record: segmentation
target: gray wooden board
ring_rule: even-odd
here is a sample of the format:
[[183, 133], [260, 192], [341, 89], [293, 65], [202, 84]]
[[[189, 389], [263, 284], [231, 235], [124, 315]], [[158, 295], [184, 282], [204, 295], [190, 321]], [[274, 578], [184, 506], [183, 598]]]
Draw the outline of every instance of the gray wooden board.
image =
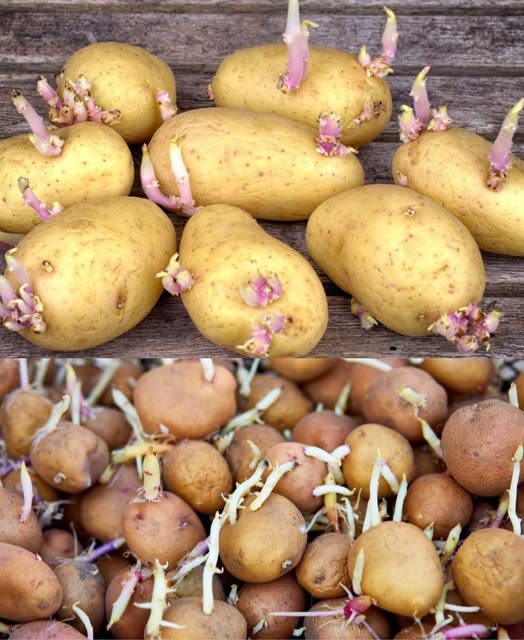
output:
[[[176, 70], [178, 101], [180, 110], [209, 106], [205, 90], [222, 58], [238, 48], [280, 40], [285, 20], [286, 0], [141, 0], [81, 0], [32, 2], [28, 0], [3, 0], [0, 4], [0, 138], [27, 131], [10, 103], [9, 88], [20, 88], [44, 115], [43, 106], [38, 103], [34, 87], [36, 74], [53, 75], [73, 51], [91, 40], [116, 40], [144, 46], [161, 56]], [[493, 140], [507, 108], [524, 94], [524, 4], [516, 0], [402, 0], [388, 4], [398, 15], [400, 41], [394, 76], [390, 77], [395, 113], [407, 101], [411, 82], [422, 66], [429, 64], [432, 68], [427, 85], [433, 104], [447, 103], [455, 122]], [[331, 317], [328, 329], [313, 355], [455, 355], [454, 347], [437, 337], [405, 338], [381, 327], [365, 333], [348, 311], [349, 298], [320, 273], [328, 296]], [[114, 341], [90, 351], [85, 355], [124, 356], [225, 355], [225, 351], [198, 335], [180, 301], [164, 294], [156, 308], [139, 326]], [[356, 51], [364, 41], [373, 55], [379, 52], [384, 18], [382, 0], [301, 0], [302, 14], [321, 25], [311, 36], [311, 43]], [[506, 313], [492, 347], [493, 355], [508, 357], [524, 356], [524, 334], [522, 327], [524, 276], [523, 259], [485, 254], [487, 285], [484, 304], [496, 300]], [[399, 143], [395, 116], [381, 136], [359, 153], [369, 182], [390, 182], [390, 160]], [[304, 224], [264, 223], [265, 229], [305, 254]], [[33, 347], [17, 335], [0, 331], [0, 356], [44, 355], [44, 351]], [[524, 158], [524, 124], [516, 137], [515, 153]], [[172, 216], [179, 238], [185, 221], [175, 215]], [[140, 152], [137, 147], [132, 151], [138, 164]], [[138, 181], [132, 193], [141, 195]]]

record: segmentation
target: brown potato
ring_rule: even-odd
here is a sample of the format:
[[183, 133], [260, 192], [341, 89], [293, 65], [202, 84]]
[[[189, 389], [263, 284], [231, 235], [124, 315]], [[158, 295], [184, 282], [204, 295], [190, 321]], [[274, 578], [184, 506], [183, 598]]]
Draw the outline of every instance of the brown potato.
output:
[[440, 473], [443, 469], [439, 460], [435, 454], [427, 444], [413, 446], [414, 460], [414, 474], [413, 479], [429, 473]]
[[141, 376], [134, 389], [134, 398], [135, 406], [146, 432], [155, 433], [160, 432], [160, 425], [164, 425], [177, 439], [192, 438], [200, 438], [209, 435], [224, 425], [236, 414], [236, 381], [231, 372], [221, 365], [215, 365], [214, 379], [210, 383], [204, 379], [202, 365], [198, 360], [178, 360], [171, 364], [152, 369]]
[[[351, 386], [348, 409], [351, 414], [363, 415], [363, 404], [369, 389], [375, 380], [383, 376], [386, 372], [374, 366], [361, 363], [355, 365], [351, 378]], [[401, 358], [381, 358], [380, 360], [386, 364], [395, 368], [405, 366], [407, 361]]]
[[[169, 603], [177, 599], [185, 597], [202, 597], [203, 593], [203, 579], [204, 565], [199, 565], [193, 569], [180, 580], [175, 583], [170, 583], [170, 589], [175, 590], [166, 596]], [[224, 601], [226, 598], [223, 586], [219, 576], [216, 573], [213, 577], [212, 584], [213, 598]], [[166, 581], [169, 582], [178, 570], [174, 569], [166, 574]]]
[[300, 561], [307, 543], [307, 536], [304, 518], [298, 509], [290, 500], [278, 494], [271, 493], [260, 509], [253, 511], [249, 507], [255, 496], [248, 496], [242, 504], [243, 508], [238, 511], [238, 519], [235, 524], [225, 523], [220, 532], [220, 557], [227, 570], [236, 578], [253, 583], [269, 582], [292, 570]]
[[348, 560], [348, 572], [352, 577], [357, 556], [360, 550], [364, 550], [364, 565], [361, 583], [363, 592], [376, 600], [379, 607], [393, 613], [420, 618], [436, 605], [439, 600], [444, 584], [444, 576], [436, 549], [432, 543], [420, 529], [408, 523], [388, 521], [372, 527], [359, 536], [349, 551]]
[[431, 375], [435, 380], [454, 393], [470, 395], [482, 394], [493, 379], [494, 373], [494, 366], [492, 360], [487, 357], [463, 358], [450, 358], [438, 357], [436, 358], [425, 358], [419, 366]]
[[9, 455], [15, 459], [28, 455], [30, 451], [32, 438], [36, 431], [45, 424], [49, 417], [53, 406], [52, 402], [37, 392], [27, 389], [19, 389], [12, 392], [4, 398], [0, 407], [0, 426]]
[[473, 501], [471, 495], [466, 491], [449, 475], [442, 473], [430, 473], [416, 479], [409, 485], [404, 505], [404, 511], [407, 521], [422, 529], [433, 523], [435, 539], [445, 539], [453, 527], [459, 524], [463, 527], [469, 522], [473, 511]]
[[75, 493], [89, 488], [96, 482], [110, 461], [109, 450], [105, 442], [98, 436], [84, 427], [61, 420], [56, 427], [41, 437], [33, 440], [30, 454], [31, 464], [36, 472], [50, 485], [67, 493]]
[[66, 530], [55, 528], [51, 528], [43, 531], [41, 544], [37, 552], [45, 563], [49, 564], [52, 568], [57, 560], [74, 557], [82, 552], [83, 546], [76, 541], [72, 533]]
[[[451, 474], [458, 483], [471, 493], [478, 496], [493, 496], [500, 495], [509, 488], [513, 466], [512, 459], [519, 444], [524, 443], [524, 413], [506, 402], [496, 399], [489, 399], [457, 410], [448, 419], [442, 433], [441, 444], [445, 461]], [[520, 466], [521, 478], [524, 474], [524, 459]]]
[[[339, 640], [376, 640], [374, 635], [362, 624], [355, 622], [348, 624], [347, 618], [339, 613], [332, 616], [305, 617], [305, 640], [331, 640], [335, 638]], [[386, 639], [391, 638], [391, 628], [385, 613], [372, 605], [365, 613], [365, 620], [379, 638]], [[341, 610], [347, 602], [347, 598], [335, 598], [318, 601], [309, 611], [325, 612], [327, 610]]]
[[346, 415], [339, 415], [329, 410], [322, 410], [309, 413], [299, 420], [293, 429], [292, 434], [293, 441], [307, 445], [316, 446], [330, 452], [343, 444], [349, 433], [361, 423], [361, 419]]
[[[36, 473], [32, 469], [28, 468], [27, 471], [31, 479], [35, 496], [34, 498], [52, 502], [59, 499], [61, 495], [59, 491], [52, 487], [47, 483]], [[23, 491], [21, 479], [21, 474], [20, 467], [14, 469], [2, 479], [3, 484], [6, 489], [10, 489], [22, 495]]]
[[95, 564], [72, 559], [60, 562], [54, 569], [55, 574], [60, 582], [63, 592], [63, 598], [62, 603], [56, 614], [58, 618], [63, 621], [67, 620], [69, 624], [80, 631], [84, 631], [85, 627], [81, 619], [77, 617], [72, 607], [76, 603], [88, 616], [96, 634], [101, 629], [104, 619], [104, 604], [105, 584], [103, 578]]
[[0, 541], [6, 543], [15, 545], [36, 553], [40, 546], [42, 539], [42, 532], [35, 514], [32, 510], [25, 521], [21, 523], [20, 518], [24, 505], [24, 500], [22, 496], [16, 492], [2, 487], [0, 487]]
[[[291, 572], [273, 581], [266, 583], [258, 584], [244, 583], [238, 593], [237, 609], [242, 613], [248, 624], [248, 636], [260, 639], [278, 639], [291, 637], [294, 629], [300, 623], [300, 616], [279, 617], [268, 615], [272, 612], [282, 612], [303, 611], [306, 602], [305, 593]], [[254, 633], [253, 629], [263, 621], [265, 625]]]
[[301, 391], [295, 383], [280, 376], [267, 374], [261, 374], [254, 377], [251, 384], [251, 391], [246, 403], [246, 410], [252, 408], [266, 395], [273, 389], [281, 387], [283, 391], [278, 398], [262, 415], [263, 421], [281, 431], [292, 429], [301, 418], [312, 410], [312, 403]]
[[20, 384], [19, 371], [19, 365], [17, 360], [13, 358], [0, 358], [0, 401], [6, 395], [17, 388]]
[[[426, 372], [413, 367], [398, 367], [376, 379], [369, 388], [363, 403], [363, 410], [366, 420], [384, 425], [395, 429], [411, 441], [423, 441], [421, 425], [418, 418], [425, 420], [439, 434], [447, 416], [447, 395], [445, 389], [440, 385]], [[410, 389], [423, 396], [422, 404], [415, 407], [399, 395], [400, 388]]]
[[[237, 430], [225, 453], [225, 457], [230, 467], [236, 482], [241, 482], [248, 478], [254, 471], [259, 461], [264, 458], [268, 449], [276, 443], [280, 443], [285, 441], [284, 437], [278, 430], [271, 426], [264, 424], [252, 424]], [[258, 456], [254, 453], [252, 446], [255, 446], [259, 453]]]
[[522, 619], [524, 608], [524, 539], [507, 530], [487, 528], [473, 532], [465, 540], [457, 552], [452, 563], [453, 580], [467, 604], [473, 606], [479, 606], [499, 623], [504, 625], [517, 623]]
[[345, 533], [328, 532], [320, 535], [312, 540], [308, 545], [300, 562], [296, 569], [296, 576], [299, 584], [315, 598], [321, 599], [342, 597], [346, 594], [342, 585], [349, 588], [351, 582], [347, 566], [348, 553], [351, 546], [351, 541]]
[[84, 427], [91, 430], [103, 439], [110, 450], [116, 449], [125, 446], [131, 435], [131, 428], [124, 414], [119, 410], [115, 408], [102, 406], [96, 406], [91, 408], [91, 414], [83, 423]]
[[176, 623], [184, 627], [180, 629], [162, 627], [160, 631], [160, 640], [201, 640], [205, 638], [214, 638], [222, 640], [245, 640], [247, 636], [247, 624], [245, 619], [239, 611], [232, 605], [216, 599], [211, 615], [203, 612], [201, 598], [193, 597], [187, 597], [176, 600], [163, 614], [163, 620]]
[[302, 383], [313, 379], [327, 372], [335, 363], [337, 359], [331, 358], [311, 358], [305, 357], [303, 358], [269, 358], [269, 364], [271, 369], [280, 376], [297, 383]]
[[[135, 603], [140, 604], [151, 602], [153, 590], [153, 577], [144, 579], [140, 579], [132, 594], [128, 605], [122, 615], [119, 621], [113, 624], [110, 629], [112, 635], [117, 639], [128, 640], [132, 638], [143, 638], [146, 624], [150, 614], [149, 610], [135, 606]], [[108, 585], [105, 595], [105, 601], [106, 619], [110, 621], [113, 605], [118, 598], [127, 579], [137, 570], [136, 566], [132, 567], [130, 566], [119, 571], [114, 577]]]
[[60, 621], [54, 620], [41, 620], [26, 623], [15, 628], [10, 634], [10, 640], [85, 640], [86, 636], [78, 631], [70, 625]]
[[[414, 459], [412, 447], [407, 439], [399, 432], [379, 424], [367, 423], [353, 430], [346, 439], [346, 443], [351, 449], [350, 454], [343, 459], [342, 470], [347, 486], [351, 489], [361, 490], [364, 497], [369, 498], [369, 486], [373, 466], [379, 450], [381, 455], [400, 482], [404, 473], [409, 483], [414, 473]], [[384, 478], [380, 477], [378, 488], [379, 497], [393, 496], [393, 491]]]
[[353, 371], [357, 365], [353, 363], [349, 363], [342, 360], [336, 360], [335, 364], [324, 374], [302, 385], [302, 389], [314, 404], [322, 404], [325, 409], [333, 409], [345, 385], [351, 382]]
[[51, 568], [36, 555], [20, 547], [6, 543], [0, 542], [0, 565], [3, 569], [0, 573], [0, 617], [15, 622], [27, 622], [46, 618], [54, 614], [60, 607], [63, 595], [62, 588]]
[[223, 496], [229, 494], [233, 488], [233, 476], [226, 461], [216, 448], [204, 441], [194, 440], [183, 440], [163, 457], [162, 476], [165, 484], [168, 489], [182, 498], [197, 512], [210, 515], [223, 508], [224, 504]]

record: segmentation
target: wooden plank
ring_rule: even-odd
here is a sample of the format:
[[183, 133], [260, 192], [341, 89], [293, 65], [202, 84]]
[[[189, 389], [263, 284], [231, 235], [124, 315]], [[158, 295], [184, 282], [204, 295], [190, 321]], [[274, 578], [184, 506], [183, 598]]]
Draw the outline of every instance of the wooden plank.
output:
[[[144, 321], [125, 335], [97, 348], [75, 353], [50, 353], [31, 345], [18, 335], [2, 330], [0, 334], [0, 357], [22, 357], [51, 355], [62, 356], [132, 357], [231, 356], [231, 353], [211, 343], [198, 333], [192, 324], [180, 300], [171, 299], [165, 294], [158, 305]], [[456, 356], [457, 352], [455, 346], [436, 336], [409, 338], [403, 337], [382, 327], [376, 327], [370, 331], [361, 330], [358, 321], [348, 312], [349, 298], [345, 296], [331, 296], [329, 300], [330, 324], [322, 340], [312, 352], [312, 356], [339, 356], [372, 357], [390, 355], [417, 357], [423, 354], [429, 356]], [[490, 354], [495, 357], [514, 357], [524, 355], [524, 335], [522, 331], [522, 298], [496, 298], [505, 314], [497, 334], [493, 339]], [[487, 304], [493, 300], [488, 297]]]
[[[1, 9], [5, 11], [47, 11], [54, 12], [62, 10], [75, 11], [131, 12], [180, 13], [249, 12], [260, 13], [285, 13], [287, 4], [286, 0], [210, 0], [141, 0], [140, 4], [133, 0], [46, 0], [40, 3], [33, 0], [9, 0], [8, 4]], [[484, 13], [488, 15], [503, 15], [510, 12], [514, 15], [523, 15], [524, 5], [518, 0], [477, 0], [414, 0], [391, 0], [387, 5], [399, 15], [422, 14], [464, 15]], [[301, 0], [300, 4], [302, 13], [313, 12], [350, 15], [358, 13], [375, 13], [383, 9], [383, 0], [315, 0]]]
[[[279, 41], [283, 30], [282, 15], [268, 13], [262, 21], [258, 14], [168, 14], [108, 13], [101, 20], [97, 13], [72, 13], [68, 11], [52, 13], [3, 12], [0, 36], [0, 58], [3, 70], [16, 64], [35, 72], [44, 65], [57, 70], [74, 50], [94, 40], [115, 40], [147, 47], [154, 43], [154, 51], [175, 68], [182, 63], [212, 69], [228, 54], [242, 47]], [[432, 65], [435, 74], [444, 69], [447, 75], [467, 75], [467, 68], [492, 75], [522, 75], [524, 55], [524, 40], [522, 36], [522, 19], [516, 15], [482, 16], [476, 15], [464, 16], [407, 16], [399, 22], [400, 38], [399, 53], [395, 66], [398, 74], [413, 74], [426, 64]], [[382, 16], [368, 16], [325, 15], [313, 13], [309, 17], [321, 25], [311, 39], [312, 44], [329, 47], [342, 47], [356, 52], [364, 41], [372, 55], [379, 52], [384, 21]], [[35, 39], [45, 33], [48, 46], [35, 46]]]

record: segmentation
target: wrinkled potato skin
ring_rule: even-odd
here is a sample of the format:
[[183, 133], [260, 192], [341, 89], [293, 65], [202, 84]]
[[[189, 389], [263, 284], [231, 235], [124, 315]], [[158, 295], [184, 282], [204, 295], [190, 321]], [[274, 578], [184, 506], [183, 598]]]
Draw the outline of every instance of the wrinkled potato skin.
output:
[[0, 617], [15, 622], [27, 622], [40, 619], [44, 619], [54, 614], [61, 605], [63, 594], [59, 581], [49, 566], [34, 554], [22, 548], [9, 544], [0, 542], [0, 565], [3, 569], [0, 573]]
[[96, 198], [129, 195], [133, 184], [134, 170], [131, 153], [124, 140], [108, 126], [93, 122], [83, 122], [53, 132], [65, 140], [61, 155], [57, 157], [42, 156], [29, 140], [28, 133], [0, 140], [0, 231], [16, 233], [26, 233], [41, 222], [39, 216], [23, 202], [18, 185], [18, 178], [23, 177], [28, 179], [33, 190], [42, 201], [49, 205], [56, 201], [64, 207], [68, 207], [78, 202]]
[[480, 607], [500, 624], [513, 624], [521, 621], [524, 608], [524, 539], [507, 530], [487, 528], [473, 532], [465, 540], [457, 552], [452, 563], [453, 579], [465, 601], [468, 605]]
[[[279, 43], [239, 50], [226, 58], [221, 64], [212, 82], [212, 88], [216, 105], [220, 107], [230, 107], [275, 113], [307, 124], [316, 129], [319, 113], [335, 111], [343, 119], [342, 143], [358, 148], [378, 136], [388, 123], [392, 112], [392, 98], [386, 79], [369, 78], [354, 54], [334, 49], [309, 46], [308, 73], [297, 91], [286, 93], [277, 88], [279, 76], [287, 70], [287, 46]], [[372, 117], [356, 127], [352, 122], [360, 116], [368, 102], [372, 101]]]
[[[36, 295], [40, 297], [44, 307], [43, 315], [48, 329], [39, 335], [28, 328], [20, 333], [35, 345], [52, 350], [73, 351], [95, 347], [128, 331], [144, 318], [156, 303], [162, 292], [162, 283], [155, 275], [163, 269], [176, 249], [176, 237], [172, 223], [159, 207], [144, 198], [121, 197], [94, 200], [76, 205], [36, 227], [21, 240], [16, 249], [16, 257], [28, 273]], [[19, 283], [12, 275], [6, 274], [15, 287]]]
[[507, 255], [524, 256], [524, 162], [512, 154], [511, 161], [512, 167], [502, 190], [495, 192], [486, 185], [489, 173], [488, 153], [491, 146], [489, 141], [474, 133], [460, 128], [452, 128], [442, 132], [424, 132], [417, 140], [400, 146], [394, 156], [392, 167], [394, 180], [398, 182], [400, 172], [406, 176], [410, 188], [438, 202], [457, 217], [471, 232], [481, 249]]
[[313, 259], [335, 284], [352, 295], [382, 324], [400, 334], [414, 336], [427, 335], [429, 326], [444, 314], [481, 299], [485, 288], [485, 274], [481, 254], [472, 236], [460, 221], [437, 204], [409, 189], [392, 185], [375, 184], [357, 188], [329, 199], [315, 210], [308, 223], [306, 233], [307, 247]]
[[220, 108], [205, 108], [188, 111], [169, 119], [157, 130], [149, 145], [150, 154], [162, 192], [172, 195], [178, 192], [169, 157], [169, 146], [172, 138], [176, 137], [190, 177], [192, 193], [197, 205], [209, 205], [223, 203], [243, 208], [256, 218], [286, 221], [305, 220], [317, 205], [337, 193], [364, 183], [363, 169], [354, 155], [326, 157], [316, 151], [317, 132], [305, 124], [267, 113]]
[[346, 593], [342, 585], [349, 588], [351, 581], [347, 567], [347, 559], [351, 543], [349, 536], [345, 533], [329, 532], [320, 535], [312, 540], [307, 546], [301, 561], [295, 571], [299, 584], [315, 598], [321, 599], [341, 597]]
[[379, 607], [388, 611], [402, 615], [422, 617], [438, 603], [444, 583], [444, 576], [440, 563], [438, 554], [432, 543], [420, 529], [408, 523], [388, 521], [369, 529], [359, 536], [349, 551], [348, 560], [348, 574], [352, 575], [359, 550], [363, 548], [365, 556], [362, 583], [363, 593], [375, 598]]
[[[64, 77], [76, 80], [83, 74], [92, 84], [91, 94], [96, 104], [106, 110], [118, 109], [121, 113], [120, 119], [110, 126], [130, 144], [148, 141], [163, 121], [157, 104], [156, 93], [161, 90], [168, 93], [174, 106], [176, 102], [176, 85], [174, 76], [168, 65], [155, 55], [142, 48], [128, 44], [113, 42], [97, 42], [77, 50], [64, 65]], [[59, 85], [59, 92], [63, 92], [63, 80]]]
[[[266, 233], [250, 215], [243, 210], [225, 205], [216, 205], [203, 208], [191, 217], [185, 227], [179, 249], [180, 263], [193, 274], [195, 282], [191, 289], [181, 294], [183, 304], [200, 332], [211, 341], [220, 346], [246, 355], [246, 350], [238, 347], [250, 339], [253, 328], [267, 312], [283, 315], [287, 319], [283, 333], [274, 334], [269, 350], [269, 356], [304, 356], [317, 345], [326, 330], [328, 317], [327, 299], [321, 282], [311, 265], [298, 252]], [[238, 288], [258, 275], [259, 271], [264, 274], [276, 273], [284, 289], [282, 295], [267, 307], [251, 307], [244, 303]]]

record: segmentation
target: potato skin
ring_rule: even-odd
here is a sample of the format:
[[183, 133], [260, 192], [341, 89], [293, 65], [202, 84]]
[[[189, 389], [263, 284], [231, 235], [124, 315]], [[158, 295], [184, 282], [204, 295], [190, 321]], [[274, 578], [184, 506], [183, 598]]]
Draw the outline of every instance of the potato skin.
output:
[[[44, 333], [36, 334], [28, 328], [20, 333], [30, 342], [50, 350], [73, 351], [95, 347], [116, 337], [132, 328], [148, 314], [162, 293], [162, 284], [155, 274], [163, 269], [176, 249], [176, 238], [173, 224], [159, 207], [146, 199], [131, 197], [116, 197], [93, 200], [77, 204], [35, 228], [22, 239], [16, 250], [16, 257], [29, 274], [35, 292], [40, 298], [44, 307], [43, 316], [48, 328]], [[5, 273], [14, 285], [19, 286], [13, 276]]]
[[[266, 233], [246, 211], [227, 205], [214, 205], [201, 209], [191, 217], [185, 227], [179, 249], [180, 263], [194, 275], [194, 286], [181, 294], [183, 304], [200, 332], [211, 341], [225, 348], [244, 354], [249, 353], [240, 346], [250, 339], [254, 324], [258, 324], [267, 312], [283, 315], [286, 319], [284, 331], [273, 335], [268, 355], [285, 357], [306, 355], [315, 347], [322, 337], [327, 326], [328, 314], [327, 299], [322, 285], [312, 266], [298, 252]], [[275, 273], [282, 284], [283, 294], [266, 307], [253, 307], [245, 304], [239, 292], [239, 287], [256, 277], [259, 272], [267, 275]]]
[[40, 619], [44, 619], [54, 614], [61, 605], [63, 594], [59, 581], [49, 566], [34, 554], [20, 547], [6, 543], [0, 542], [0, 565], [3, 569], [0, 573], [0, 617], [15, 622], [27, 622]]
[[[370, 78], [354, 54], [334, 49], [310, 46], [308, 72], [299, 89], [291, 93], [283, 93], [277, 86], [278, 78], [287, 70], [287, 49], [284, 44], [278, 43], [238, 50], [229, 56], [221, 63], [211, 84], [216, 105], [220, 107], [232, 107], [274, 113], [306, 123], [316, 129], [319, 113], [335, 111], [343, 120], [342, 143], [357, 147], [362, 146], [380, 134], [390, 120], [392, 109], [392, 97], [387, 83], [384, 79]], [[354, 120], [359, 117], [369, 101], [372, 106], [372, 117], [368, 120], [355, 127]]]
[[381, 323], [400, 334], [415, 336], [427, 335], [429, 326], [444, 314], [481, 299], [485, 285], [485, 274], [481, 254], [472, 236], [460, 221], [436, 203], [407, 188], [388, 185], [375, 184], [356, 188], [331, 198], [316, 209], [308, 222], [306, 233], [307, 247], [313, 259], [339, 287], [350, 293]]
[[243, 208], [256, 218], [287, 221], [306, 220], [315, 207], [327, 198], [344, 190], [363, 184], [364, 176], [360, 161], [353, 155], [326, 157], [316, 151], [316, 131], [307, 125], [274, 114], [223, 108], [205, 108], [188, 111], [167, 120], [157, 131], [150, 142], [149, 151], [162, 191], [176, 195], [178, 191], [169, 158], [169, 147], [172, 137], [177, 138], [190, 178], [192, 193], [197, 205], [209, 205], [223, 203]]
[[[121, 111], [121, 119], [110, 126], [130, 144], [148, 141], [163, 121], [156, 100], [156, 91], [167, 91], [174, 105], [176, 101], [176, 85], [173, 73], [167, 64], [155, 55], [140, 47], [124, 43], [110, 42], [96, 42], [78, 50], [69, 58], [64, 67], [64, 77], [75, 80], [81, 75], [85, 75], [92, 84], [91, 94], [96, 104], [107, 110], [117, 109]], [[59, 85], [59, 91], [63, 92], [63, 80]]]
[[39, 216], [23, 202], [18, 185], [18, 177], [28, 178], [31, 187], [41, 200], [49, 205], [56, 201], [66, 208], [78, 202], [95, 198], [129, 195], [133, 184], [134, 170], [131, 153], [123, 138], [109, 127], [95, 122], [83, 122], [53, 132], [65, 140], [61, 155], [57, 157], [49, 157], [41, 155], [30, 141], [28, 134], [18, 135], [0, 141], [0, 232], [26, 233], [41, 222]]
[[452, 128], [441, 132], [424, 132], [414, 141], [400, 146], [393, 159], [392, 168], [394, 180], [398, 182], [400, 173], [407, 177], [410, 188], [438, 202], [457, 217], [471, 232], [481, 249], [507, 255], [524, 256], [524, 162], [512, 154], [511, 159], [512, 166], [503, 189], [496, 193], [486, 185], [489, 172], [488, 152], [491, 146], [490, 142], [477, 134], [460, 128]]

